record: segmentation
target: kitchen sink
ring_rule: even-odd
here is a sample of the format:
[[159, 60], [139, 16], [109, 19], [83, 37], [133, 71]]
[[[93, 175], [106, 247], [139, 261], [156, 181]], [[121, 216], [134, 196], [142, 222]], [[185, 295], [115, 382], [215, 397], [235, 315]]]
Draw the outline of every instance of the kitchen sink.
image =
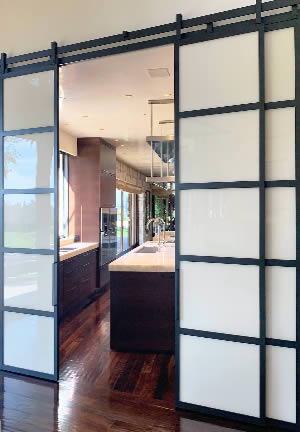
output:
[[154, 253], [158, 252], [158, 248], [157, 247], [153, 247], [152, 246], [148, 247], [143, 247], [134, 253]]

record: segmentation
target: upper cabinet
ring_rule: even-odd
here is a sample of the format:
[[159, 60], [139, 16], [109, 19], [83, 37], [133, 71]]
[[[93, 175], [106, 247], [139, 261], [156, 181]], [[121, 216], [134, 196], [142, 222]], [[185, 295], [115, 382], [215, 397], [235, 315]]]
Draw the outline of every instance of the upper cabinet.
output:
[[78, 155], [74, 157], [70, 155], [69, 162], [69, 235], [79, 234], [82, 241], [87, 242], [99, 242], [99, 209], [102, 207], [115, 207], [116, 193], [116, 149], [99, 138], [79, 138], [77, 142]]

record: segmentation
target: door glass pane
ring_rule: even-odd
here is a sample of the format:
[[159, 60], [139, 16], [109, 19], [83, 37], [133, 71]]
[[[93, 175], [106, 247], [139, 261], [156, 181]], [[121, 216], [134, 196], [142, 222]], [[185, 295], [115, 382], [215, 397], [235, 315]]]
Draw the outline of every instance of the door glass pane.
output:
[[259, 98], [258, 61], [258, 32], [251, 33], [187, 45], [180, 47], [180, 64], [179, 68], [180, 86], [180, 111], [187, 111], [192, 110], [258, 102]]
[[294, 32], [294, 28], [288, 28], [267, 32], [265, 34], [265, 74], [266, 78], [265, 83], [265, 94], [266, 102], [277, 101], [291, 100], [295, 98], [295, 53]]
[[259, 337], [259, 266], [253, 266], [235, 265], [189, 262], [182, 262], [180, 266], [180, 294], [181, 298], [180, 319], [180, 327], [184, 328], [256, 337]]
[[271, 346], [267, 346], [266, 353], [267, 390], [266, 401], [266, 411], [267, 417], [288, 422], [295, 423], [296, 421], [296, 349]]
[[17, 248], [54, 249], [54, 196], [51, 194], [13, 194], [4, 196], [4, 247]]
[[266, 332], [268, 338], [296, 341], [296, 268], [270, 266], [272, 267], [266, 267], [266, 305], [267, 321], [266, 319], [267, 328]]
[[8, 306], [49, 311], [53, 312], [52, 299], [52, 294], [53, 274], [52, 269], [55, 257], [47, 255], [20, 254], [14, 253], [6, 253], [4, 256], [4, 305]]
[[189, 403], [251, 416], [259, 417], [259, 391], [260, 385], [259, 350], [259, 346], [255, 345], [217, 340], [181, 335], [180, 340], [180, 400]]
[[266, 180], [295, 180], [295, 108], [286, 108], [282, 109], [274, 109], [265, 111], [266, 125], [266, 133], [265, 137], [266, 153]]
[[187, 118], [180, 119], [180, 182], [184, 183], [237, 181], [258, 180], [259, 174], [259, 118], [258, 111], [244, 112]]
[[52, 188], [54, 185], [54, 162], [53, 158], [54, 152], [54, 133], [42, 133], [40, 134], [34, 134], [18, 136], [9, 136], [4, 138], [4, 188], [9, 189]]
[[180, 192], [180, 254], [187, 255], [258, 258], [259, 254], [259, 191], [256, 187], [247, 189], [234, 189], [186, 190]]
[[54, 71], [36, 73], [4, 79], [4, 128], [6, 131], [40, 127], [52, 126], [54, 123]]
[[273, 188], [266, 188], [266, 257], [269, 259], [288, 259], [292, 260], [296, 259], [296, 192], [295, 188]]
[[25, 369], [50, 374], [54, 374], [54, 318], [20, 313], [8, 312], [4, 312], [4, 364], [6, 365]]

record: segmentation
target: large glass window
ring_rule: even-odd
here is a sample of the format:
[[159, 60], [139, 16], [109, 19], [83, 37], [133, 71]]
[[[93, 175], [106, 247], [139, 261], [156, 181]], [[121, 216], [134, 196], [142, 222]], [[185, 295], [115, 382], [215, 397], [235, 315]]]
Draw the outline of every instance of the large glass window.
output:
[[59, 156], [59, 234], [62, 239], [68, 237], [69, 231], [69, 195], [68, 190], [69, 186], [68, 165], [68, 154], [61, 152]]
[[117, 217], [117, 254], [119, 254], [122, 250], [122, 191], [118, 189], [116, 189], [116, 197]]
[[136, 243], [136, 229], [137, 231], [136, 222], [137, 221], [136, 214], [136, 194], [124, 191], [117, 189], [116, 192], [117, 221], [117, 252], [119, 253], [127, 250], [131, 247]]

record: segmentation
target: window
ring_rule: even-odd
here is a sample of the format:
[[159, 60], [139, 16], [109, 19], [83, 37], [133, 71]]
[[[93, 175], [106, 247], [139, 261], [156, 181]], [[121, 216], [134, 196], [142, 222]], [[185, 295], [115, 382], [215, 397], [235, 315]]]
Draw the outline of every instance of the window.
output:
[[59, 157], [59, 234], [60, 238], [64, 238], [68, 237], [69, 231], [69, 199], [68, 188], [69, 184], [68, 171], [68, 156], [66, 153], [60, 152]]
[[136, 194], [127, 192], [117, 189], [116, 192], [117, 221], [117, 253], [119, 253], [127, 250], [131, 247], [135, 245], [136, 241], [136, 229], [137, 231], [136, 222]]

